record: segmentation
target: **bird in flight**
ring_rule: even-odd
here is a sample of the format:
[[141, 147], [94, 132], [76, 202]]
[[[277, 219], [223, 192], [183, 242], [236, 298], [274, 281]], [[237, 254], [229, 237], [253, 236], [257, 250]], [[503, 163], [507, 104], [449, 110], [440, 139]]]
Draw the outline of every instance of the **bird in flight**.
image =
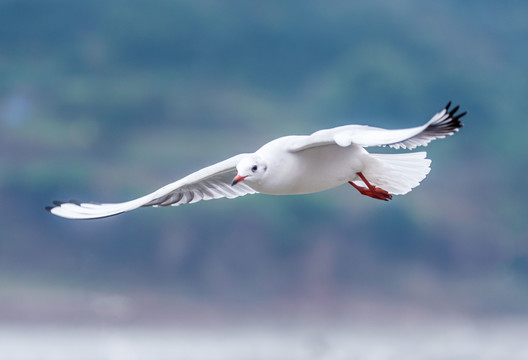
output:
[[391, 130], [363, 125], [348, 125], [318, 131], [310, 135], [281, 137], [267, 143], [255, 152], [240, 154], [195, 172], [140, 198], [120, 203], [102, 203], [71, 201], [67, 202], [56, 201], [45, 209], [55, 215], [71, 219], [92, 219], [112, 216], [142, 207], [190, 204], [203, 200], [223, 198], [232, 198], [255, 193], [282, 195], [314, 193], [349, 183], [362, 194], [372, 198], [387, 201], [394, 195], [404, 195], [418, 185], [430, 171], [430, 160], [426, 158], [426, 152], [387, 154], [370, 154], [364, 147], [385, 146], [412, 150], [418, 146], [426, 146], [430, 141], [452, 135], [462, 127], [461, 119], [467, 112], [458, 113], [459, 105], [450, 110], [451, 101], [446, 107], [436, 114], [424, 125], [411, 128]]

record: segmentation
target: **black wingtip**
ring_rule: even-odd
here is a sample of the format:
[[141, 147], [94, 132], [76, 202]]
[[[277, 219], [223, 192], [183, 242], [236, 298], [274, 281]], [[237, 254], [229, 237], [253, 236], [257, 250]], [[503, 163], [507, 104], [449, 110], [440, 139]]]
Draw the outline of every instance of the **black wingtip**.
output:
[[[453, 109], [450, 110], [451, 104], [452, 106], [452, 101], [449, 101], [445, 107], [445, 111], [449, 114], [449, 117], [456, 121], [457, 120], [458, 120], [464, 116], [469, 112], [465, 111], [459, 114], [456, 114], [456, 112], [460, 109], [460, 105], [456, 105]], [[462, 124], [459, 125], [463, 126]]]
[[467, 111], [457, 114], [461, 106], [457, 105], [451, 109], [452, 102], [450, 100], [445, 108], [443, 112], [439, 113], [437, 120], [429, 125], [425, 131], [431, 135], [436, 137], [441, 136], [446, 136], [451, 135], [455, 132], [457, 132], [459, 128], [464, 127], [460, 119], [467, 114]]
[[[64, 217], [66, 216], [60, 215], [58, 215], [52, 212], [52, 210], [58, 207], [60, 207], [64, 204], [74, 204], [78, 206], [82, 206], [84, 203], [77, 200], [70, 200], [66, 202], [57, 200], [53, 200], [55, 201], [52, 201], [53, 206], [45, 206], [44, 209], [49, 212], [60, 217]], [[124, 212], [119, 212], [119, 213], [108, 215], [95, 217], [79, 218], [71, 217], [66, 217], [66, 218], [70, 219], [81, 220], [86, 220], [101, 219], [115, 216], [116, 215], [121, 214]], [[100, 203], [94, 202], [90, 202], [90, 204], [99, 204], [100, 206]]]
[[460, 106], [458, 105], [456, 106], [450, 111], [449, 110], [449, 115], [452, 117], [454, 117], [455, 114], [458, 110]]
[[463, 125], [460, 121], [461, 118], [467, 114], [467, 111], [463, 111], [463, 112], [459, 114], [455, 114], [460, 110], [460, 105], [456, 105], [453, 109], [449, 110], [452, 103], [453, 102], [449, 101], [445, 108], [446, 113], [449, 115], [447, 119], [449, 119], [452, 124], [454, 123], [457, 127], [462, 127]]
[[459, 119], [468, 113], [465, 111], [459, 114], [456, 114], [460, 107], [459, 105], [458, 105], [448, 112], [446, 108], [448, 115], [444, 124], [445, 127], [454, 131], [456, 131], [460, 128], [463, 127], [463, 123]]
[[464, 116], [469, 112], [465, 111], [460, 114], [454, 117], [454, 118], [458, 120]]
[[46, 206], [45, 209], [46, 210], [51, 213], [51, 211], [55, 208], [59, 207], [66, 202], [55, 200], [53, 201], [52, 202], [53, 206]]

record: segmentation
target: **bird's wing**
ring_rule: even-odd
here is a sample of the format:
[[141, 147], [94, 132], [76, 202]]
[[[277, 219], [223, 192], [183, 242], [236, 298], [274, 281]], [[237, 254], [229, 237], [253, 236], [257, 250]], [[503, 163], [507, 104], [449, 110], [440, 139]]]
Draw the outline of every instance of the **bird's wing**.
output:
[[351, 125], [343, 126], [332, 129], [321, 130], [309, 136], [303, 137], [299, 137], [292, 145], [289, 150], [292, 152], [298, 152], [309, 148], [333, 144], [345, 147], [355, 144], [363, 147], [374, 146], [389, 146], [395, 148], [413, 149], [418, 146], [425, 146], [432, 140], [445, 137], [454, 134], [462, 125], [460, 118], [466, 114], [466, 112], [457, 114], [459, 106], [449, 109], [451, 102], [449, 102], [446, 107], [436, 114], [425, 124], [418, 127], [403, 129], [391, 130], [363, 125]]
[[144, 206], [175, 206], [197, 202], [201, 200], [206, 200], [222, 198], [233, 198], [257, 192], [242, 181], [235, 186], [231, 186], [232, 181], [236, 174], [236, 165], [246, 154], [241, 154], [202, 169], [163, 187], [149, 194], [134, 200], [120, 203], [84, 203], [76, 201], [65, 202], [55, 201], [54, 205], [46, 208], [51, 213], [58, 216], [71, 219], [91, 219], [112, 216]]

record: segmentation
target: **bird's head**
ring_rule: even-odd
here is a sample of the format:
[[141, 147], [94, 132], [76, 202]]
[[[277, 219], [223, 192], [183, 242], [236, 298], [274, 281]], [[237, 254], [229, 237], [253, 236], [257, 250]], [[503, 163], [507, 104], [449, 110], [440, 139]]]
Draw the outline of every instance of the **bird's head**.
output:
[[255, 183], [259, 181], [263, 176], [267, 170], [267, 166], [263, 159], [258, 156], [254, 155], [250, 155], [239, 162], [236, 168], [237, 170], [237, 176], [233, 179], [232, 186], [233, 186], [242, 181], [247, 181], [250, 183]]

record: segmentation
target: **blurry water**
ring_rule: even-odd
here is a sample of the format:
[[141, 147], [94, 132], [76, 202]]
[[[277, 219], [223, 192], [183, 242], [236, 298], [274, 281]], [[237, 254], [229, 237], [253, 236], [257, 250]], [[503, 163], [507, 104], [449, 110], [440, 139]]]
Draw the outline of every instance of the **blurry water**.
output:
[[100, 360], [223, 359], [227, 360], [258, 359], [355, 359], [359, 360], [404, 359], [443, 359], [515, 360], [528, 359], [528, 323], [511, 321], [461, 322], [438, 323], [434, 322], [418, 325], [376, 324], [332, 327], [328, 326], [298, 326], [278, 327], [235, 326], [228, 328], [215, 328], [91, 327], [10, 326], [6, 325], [0, 327], [0, 360], [73, 360]]

